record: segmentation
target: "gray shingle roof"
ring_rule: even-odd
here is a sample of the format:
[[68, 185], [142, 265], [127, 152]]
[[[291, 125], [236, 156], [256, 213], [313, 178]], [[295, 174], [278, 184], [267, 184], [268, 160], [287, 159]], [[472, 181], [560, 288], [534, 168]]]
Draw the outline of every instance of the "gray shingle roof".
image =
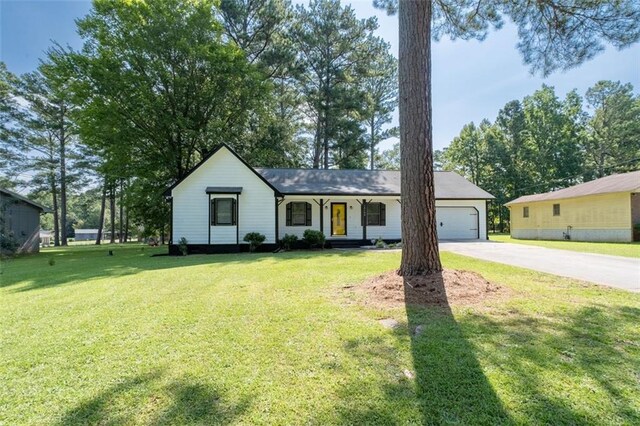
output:
[[[277, 169], [255, 168], [259, 173], [282, 193], [286, 195], [379, 195], [400, 196], [400, 171], [343, 170], [303, 169]], [[435, 194], [437, 199], [494, 199], [492, 195], [473, 184], [454, 172], [435, 172]]]
[[528, 195], [520, 197], [507, 203], [506, 205], [531, 202], [562, 199], [601, 194], [623, 192], [640, 192], [640, 171], [634, 171], [634, 172], [612, 175], [559, 190], [540, 194]]
[[51, 209], [39, 203], [33, 201], [19, 194], [9, 190], [8, 189], [0, 188], [0, 192], [5, 194], [8, 196], [18, 200], [22, 201], [35, 207], [41, 210], [45, 213], [50, 213]]

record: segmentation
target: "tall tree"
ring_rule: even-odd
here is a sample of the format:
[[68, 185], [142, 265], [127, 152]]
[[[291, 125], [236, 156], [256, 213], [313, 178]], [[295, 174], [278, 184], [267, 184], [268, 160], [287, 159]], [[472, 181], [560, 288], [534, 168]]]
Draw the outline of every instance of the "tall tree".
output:
[[609, 81], [600, 81], [586, 91], [586, 101], [593, 111], [592, 115], [588, 121], [588, 133], [584, 141], [587, 168], [591, 170], [587, 178], [599, 178], [612, 173], [636, 170], [640, 164], [640, 96], [634, 95], [632, 85]]
[[[246, 122], [266, 89], [262, 73], [248, 62], [245, 54], [232, 42], [225, 39], [214, 0], [168, 0], [160, 2], [124, 2], [116, 0], [96, 0], [90, 14], [78, 22], [79, 32], [85, 43], [81, 52], [74, 52], [72, 63], [76, 73], [75, 92], [82, 107], [81, 132], [98, 152], [105, 154], [111, 170], [115, 161], [125, 160], [126, 170], [136, 178], [135, 188], [144, 187], [152, 193], [132, 203], [132, 207], [144, 202], [153, 204], [147, 208], [132, 208], [131, 212], [142, 216], [140, 222], [157, 229], [163, 228], [162, 223], [151, 224], [152, 220], [166, 223], [169, 211], [162, 199], [162, 189], [183, 176], [210, 150], [223, 141], [241, 147]], [[127, 178], [116, 169], [108, 177]], [[143, 196], [139, 190], [130, 193]]]
[[3, 173], [0, 176], [0, 187], [9, 188], [13, 188], [21, 183], [18, 177], [24, 155], [18, 144], [18, 136], [14, 125], [20, 114], [19, 107], [16, 98], [16, 88], [18, 79], [15, 75], [8, 71], [4, 63], [0, 61], [0, 169]]
[[536, 166], [531, 168], [533, 185], [525, 190], [532, 192], [546, 192], [579, 182], [582, 169], [582, 154], [580, 149], [582, 134], [582, 104], [581, 99], [574, 90], [569, 92], [564, 100], [560, 100], [552, 87], [544, 86], [523, 100], [523, 109], [525, 124], [525, 142], [531, 151], [531, 161], [535, 161]]
[[285, 0], [221, 0], [219, 9], [225, 34], [244, 52], [249, 62], [258, 64], [268, 77], [278, 76], [285, 72], [292, 58], [291, 46], [286, 37], [288, 23], [292, 18], [292, 11], [289, 1]]
[[291, 34], [297, 54], [297, 81], [307, 107], [308, 119], [313, 123], [312, 162], [314, 168], [329, 168], [333, 163], [331, 147], [335, 143], [339, 143], [337, 159], [345, 164], [362, 145], [362, 132], [357, 132], [353, 124], [359, 122], [359, 114], [362, 103], [358, 99], [361, 95], [357, 86], [357, 78], [365, 73], [368, 67], [372, 49], [372, 32], [378, 27], [375, 19], [358, 20], [353, 9], [349, 6], [342, 6], [339, 0], [312, 0], [307, 7], [300, 5], [296, 6], [296, 18]]
[[361, 80], [362, 90], [365, 97], [365, 108], [363, 117], [367, 130], [368, 142], [370, 154], [369, 163], [371, 170], [375, 169], [378, 144], [383, 141], [398, 134], [398, 128], [385, 129], [384, 126], [391, 122], [393, 113], [398, 106], [398, 88], [397, 59], [389, 52], [390, 46], [382, 40], [377, 40], [369, 72]]
[[580, 2], [575, 0], [543, 0], [532, 2], [527, 0], [489, 1], [467, 0], [374, 0], [374, 4], [391, 12], [398, 10], [400, 39], [399, 58], [401, 150], [403, 206], [402, 210], [403, 252], [399, 274], [404, 275], [425, 275], [441, 271], [435, 225], [435, 203], [433, 189], [431, 93], [431, 28], [436, 39], [444, 35], [465, 39], [485, 37], [490, 26], [501, 27], [503, 15], [511, 19], [518, 28], [520, 40], [518, 47], [530, 68], [545, 75], [557, 69], [566, 69], [577, 66], [604, 49], [604, 41], [622, 49], [640, 39], [640, 3], [634, 0]]
[[67, 200], [69, 189], [80, 177], [80, 170], [68, 167], [77, 159], [77, 137], [72, 113], [74, 108], [69, 91], [69, 75], [66, 69], [58, 64], [58, 52], [52, 50], [47, 53], [47, 60], [43, 61], [37, 71], [22, 76], [17, 84], [16, 94], [21, 100], [22, 111], [15, 125], [19, 134], [14, 145], [23, 152], [23, 160], [34, 173], [32, 180], [36, 187], [41, 184], [40, 190], [50, 194], [54, 212], [54, 220], [55, 242], [67, 246], [68, 223]]

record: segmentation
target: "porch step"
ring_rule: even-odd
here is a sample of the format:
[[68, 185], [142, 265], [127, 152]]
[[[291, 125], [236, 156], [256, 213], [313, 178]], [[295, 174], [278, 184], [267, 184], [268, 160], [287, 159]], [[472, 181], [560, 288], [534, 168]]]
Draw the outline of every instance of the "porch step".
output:
[[327, 248], [356, 248], [360, 247], [364, 245], [370, 245], [370, 241], [364, 241], [360, 239], [358, 240], [328, 240], [325, 244]]

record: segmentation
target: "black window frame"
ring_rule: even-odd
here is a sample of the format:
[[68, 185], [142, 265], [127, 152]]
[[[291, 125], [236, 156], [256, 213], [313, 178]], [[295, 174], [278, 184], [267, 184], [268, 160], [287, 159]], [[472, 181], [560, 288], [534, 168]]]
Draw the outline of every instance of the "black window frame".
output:
[[[231, 197], [220, 197], [218, 198], [213, 198], [211, 201], [211, 216], [210, 220], [211, 226], [237, 226], [237, 206], [236, 199]], [[220, 201], [230, 201], [231, 209], [230, 222], [220, 222], [218, 219], [218, 215], [220, 208], [218, 205]]]
[[529, 218], [529, 208], [528, 206], [524, 206], [523, 209], [523, 218]]
[[[293, 227], [298, 227], [302, 226], [307, 227], [312, 226], [312, 207], [311, 203], [303, 201], [292, 201], [286, 204], [286, 226]], [[304, 220], [299, 222], [294, 222], [294, 205], [299, 206], [304, 210]]]
[[553, 216], [560, 216], [561, 214], [560, 204], [558, 203], [554, 204], [553, 205]]
[[[383, 202], [369, 202], [365, 204], [367, 208], [366, 222], [366, 226], [386, 226], [386, 204]], [[371, 221], [371, 211], [370, 209], [372, 205], [377, 205], [378, 210], [377, 217], [378, 221], [374, 222]], [[364, 214], [364, 205], [362, 209], [361, 225], [364, 225], [365, 221]]]

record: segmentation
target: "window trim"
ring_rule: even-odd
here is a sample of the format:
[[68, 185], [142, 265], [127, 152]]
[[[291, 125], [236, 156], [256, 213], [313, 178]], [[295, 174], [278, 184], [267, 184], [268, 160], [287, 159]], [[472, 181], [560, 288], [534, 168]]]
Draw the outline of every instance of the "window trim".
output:
[[561, 215], [561, 212], [560, 203], [553, 204], [553, 208], [552, 206], [553, 212], [553, 216], [556, 217]]
[[[222, 197], [220, 198], [215, 198], [211, 199], [211, 211], [210, 226], [236, 226], [237, 222], [237, 206], [235, 198], [227, 197]], [[231, 223], [219, 223], [217, 219], [218, 208], [218, 202], [223, 200], [225, 201], [228, 200], [231, 202]]]
[[529, 206], [524, 206], [523, 209], [523, 216], [521, 217], [525, 218], [529, 218]]
[[[382, 227], [386, 226], [386, 204], [383, 202], [367, 202], [366, 205], [367, 210], [366, 219], [366, 226], [382, 226]], [[378, 220], [375, 224], [370, 222], [371, 218], [369, 207], [370, 208], [373, 204], [378, 205]], [[364, 217], [361, 223], [365, 223]]]
[[[286, 219], [285, 223], [287, 227], [307, 227], [312, 226], [312, 216], [313, 216], [311, 203], [304, 201], [290, 201], [286, 206]], [[304, 220], [301, 224], [300, 222], [294, 223], [294, 205], [304, 205]]]

